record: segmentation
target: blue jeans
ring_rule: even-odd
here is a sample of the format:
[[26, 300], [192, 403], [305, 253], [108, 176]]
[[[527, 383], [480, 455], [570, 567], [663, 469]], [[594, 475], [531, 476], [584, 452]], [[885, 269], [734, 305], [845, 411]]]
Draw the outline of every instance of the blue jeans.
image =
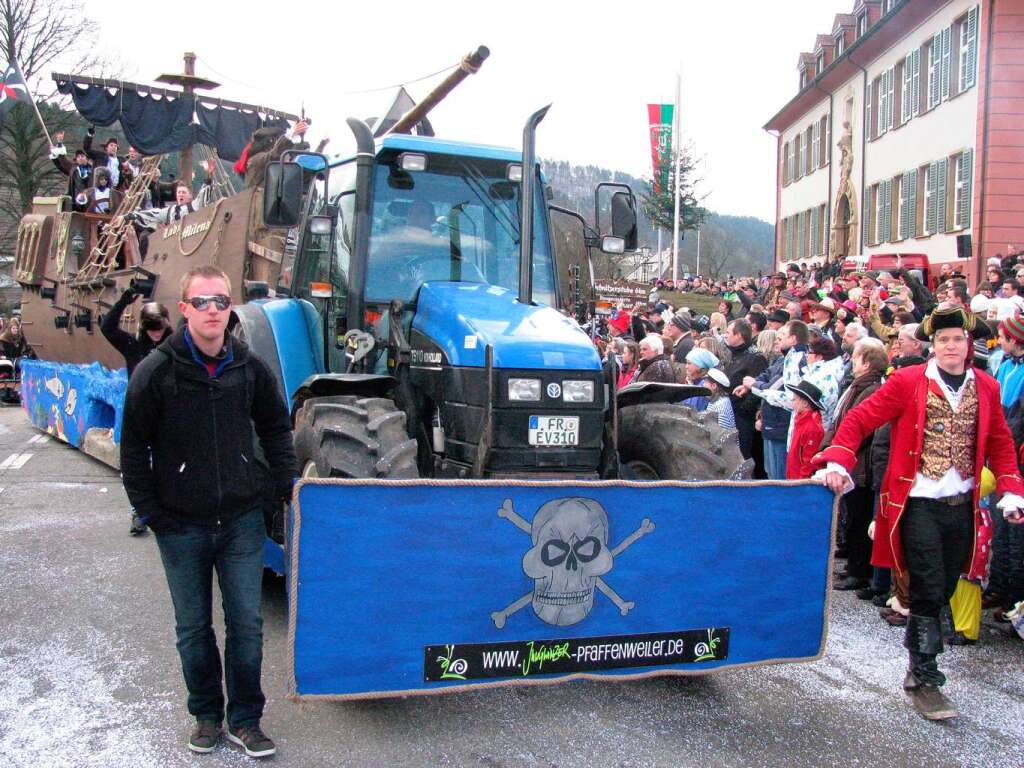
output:
[[786, 480], [786, 471], [787, 451], [785, 438], [778, 440], [765, 438], [763, 441], [764, 445], [764, 454], [765, 468], [769, 480]]
[[265, 527], [262, 511], [257, 508], [217, 528], [186, 524], [177, 530], [156, 535], [175, 614], [177, 645], [188, 693], [188, 711], [197, 719], [222, 722], [225, 712], [221, 661], [212, 624], [212, 581], [216, 569], [225, 615], [225, 643], [224, 662], [227, 693], [227, 722], [233, 728], [259, 723], [266, 700], [261, 689], [262, 639], [261, 597]]

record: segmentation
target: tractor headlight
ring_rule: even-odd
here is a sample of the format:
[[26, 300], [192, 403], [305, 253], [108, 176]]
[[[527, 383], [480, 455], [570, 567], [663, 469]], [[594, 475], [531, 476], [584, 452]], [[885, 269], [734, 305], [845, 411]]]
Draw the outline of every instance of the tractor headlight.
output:
[[591, 380], [567, 380], [562, 382], [562, 393], [564, 401], [573, 403], [594, 402], [594, 382]]
[[541, 381], [537, 379], [512, 378], [508, 380], [508, 397], [510, 401], [539, 401], [541, 397]]

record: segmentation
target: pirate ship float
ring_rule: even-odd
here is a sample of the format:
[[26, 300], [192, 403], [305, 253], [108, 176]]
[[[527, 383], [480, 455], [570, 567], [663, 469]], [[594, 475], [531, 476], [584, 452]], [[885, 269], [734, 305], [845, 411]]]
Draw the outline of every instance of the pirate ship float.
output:
[[[287, 248], [287, 230], [267, 227], [262, 221], [263, 189], [257, 185], [236, 193], [232, 177], [216, 162], [211, 163], [215, 201], [177, 221], [160, 225], [150, 236], [145, 256], [125, 215], [140, 207], [147, 188], [159, 177], [159, 165], [168, 153], [178, 152], [179, 179], [191, 179], [196, 146], [205, 160], [237, 161], [255, 130], [264, 127], [286, 127], [300, 116], [267, 107], [215, 98], [206, 93], [220, 84], [195, 74], [195, 53], [185, 53], [183, 73], [162, 74], [156, 80], [173, 88], [54, 73], [59, 92], [72, 97], [76, 109], [93, 125], [106, 126], [119, 122], [129, 141], [145, 158], [116, 211], [108, 215], [74, 211], [69, 197], [38, 197], [19, 225], [14, 275], [23, 288], [22, 315], [25, 335], [39, 359], [26, 366], [22, 389], [23, 404], [34, 424], [116, 467], [125, 378], [122, 358], [98, 331], [102, 318], [129, 284], [148, 301], [158, 301], [169, 308], [172, 322], [176, 321], [180, 277], [193, 265], [214, 263], [230, 275], [234, 304], [265, 297], [278, 282]], [[485, 60], [489, 52], [483, 47], [469, 55], [417, 106], [402, 89], [387, 117], [377, 123], [375, 133], [422, 131], [427, 112]], [[139, 301], [121, 317], [121, 328], [137, 333]]]

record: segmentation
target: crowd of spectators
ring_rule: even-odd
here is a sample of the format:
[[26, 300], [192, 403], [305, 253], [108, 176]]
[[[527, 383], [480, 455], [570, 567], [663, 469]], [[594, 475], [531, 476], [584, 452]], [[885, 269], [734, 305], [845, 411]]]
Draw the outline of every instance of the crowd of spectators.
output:
[[[1005, 414], [1019, 450], [1024, 442], [1024, 420], [1021, 415], [1024, 390], [1024, 254], [989, 259], [985, 279], [972, 291], [966, 278], [952, 265], [942, 265], [932, 279], [916, 270], [841, 272], [837, 266], [791, 266], [783, 273], [709, 281], [699, 277], [655, 282], [648, 305], [614, 310], [595, 338], [604, 357], [615, 356], [619, 364], [618, 387], [647, 382], [699, 385], [712, 394], [684, 399], [680, 407], [714, 411], [721, 426], [735, 429], [742, 457], [753, 460], [755, 479], [809, 479], [815, 471], [810, 459], [827, 445], [848, 412], [877, 391], [896, 368], [927, 363], [931, 347], [919, 324], [936, 308], [964, 307], [983, 320], [974, 336], [973, 364], [998, 380]], [[889, 570], [871, 566], [871, 534], [889, 451], [888, 424], [863, 443], [858, 451], [853, 490], [843, 497], [836, 546], [846, 566], [837, 571], [833, 586], [876, 603], [881, 618], [894, 626], [906, 624], [907, 592], [891, 580]], [[982, 605], [1000, 622], [1024, 613], [1024, 528], [1008, 524], [996, 513], [991, 578], [986, 584], [974, 584]], [[704, 315], [684, 305], [694, 294], [718, 299], [716, 311]], [[977, 620], [973, 626], [958, 626], [953, 643], [971, 644], [978, 639]]]

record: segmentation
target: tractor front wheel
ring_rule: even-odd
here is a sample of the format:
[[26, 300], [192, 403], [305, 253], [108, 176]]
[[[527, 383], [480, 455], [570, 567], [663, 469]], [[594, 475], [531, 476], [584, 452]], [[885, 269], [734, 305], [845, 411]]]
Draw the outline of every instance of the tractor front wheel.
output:
[[750, 479], [754, 462], [743, 459], [739, 449], [736, 431], [720, 428], [714, 413], [700, 413], [681, 405], [661, 403], [629, 405], [621, 409], [619, 415], [619, 457], [624, 468], [623, 479], [700, 481]]
[[417, 442], [406, 433], [406, 416], [390, 399], [355, 396], [332, 396], [308, 399], [296, 414], [294, 444], [303, 477], [379, 478], [384, 479], [414, 479], [419, 477], [417, 466]]

